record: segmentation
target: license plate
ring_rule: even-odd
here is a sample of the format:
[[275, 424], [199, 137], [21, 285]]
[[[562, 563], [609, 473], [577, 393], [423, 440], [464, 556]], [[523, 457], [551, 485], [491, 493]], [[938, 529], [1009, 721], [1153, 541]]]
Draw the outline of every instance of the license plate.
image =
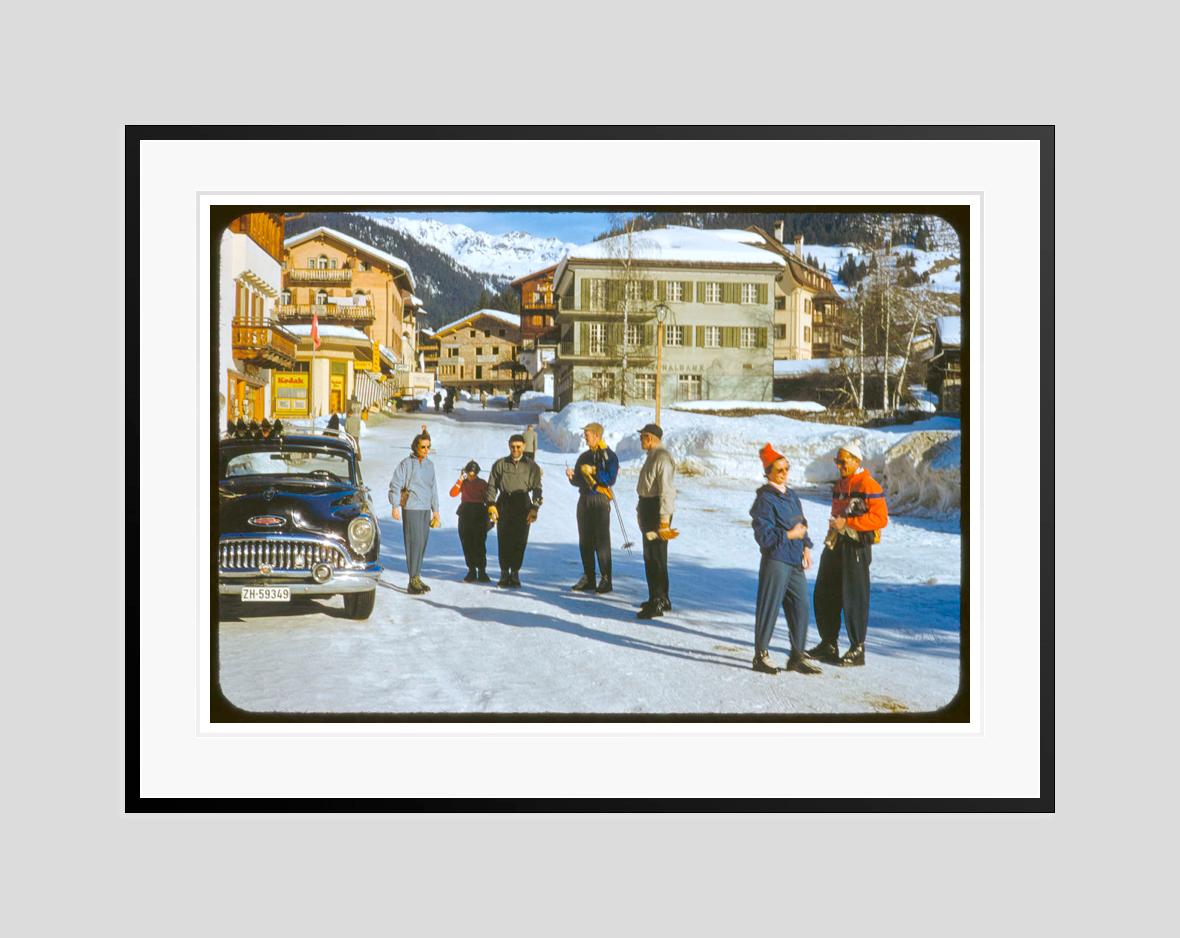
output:
[[251, 601], [286, 602], [290, 600], [290, 589], [286, 587], [243, 587], [241, 593], [241, 601]]

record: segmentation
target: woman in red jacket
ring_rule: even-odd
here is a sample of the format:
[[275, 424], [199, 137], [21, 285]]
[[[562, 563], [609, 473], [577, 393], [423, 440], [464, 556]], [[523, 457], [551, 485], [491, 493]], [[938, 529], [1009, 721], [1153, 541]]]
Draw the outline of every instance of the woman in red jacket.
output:
[[480, 466], [473, 459], [465, 466], [461, 475], [449, 492], [452, 497], [460, 496], [461, 500], [458, 510], [458, 531], [468, 570], [463, 582], [491, 582], [486, 572], [486, 539], [488, 531], [487, 513], [483, 504], [488, 482], [479, 478]]
[[[857, 443], [847, 443], [838, 451], [835, 461], [840, 477], [832, 489], [831, 518], [814, 590], [814, 610], [821, 643], [807, 652], [808, 656], [825, 663], [862, 667], [865, 663], [865, 642], [869, 609], [869, 570], [872, 544], [879, 540], [879, 532], [889, 521], [883, 489], [861, 464], [864, 455]], [[841, 611], [851, 647], [842, 657], [839, 653], [838, 644]]]

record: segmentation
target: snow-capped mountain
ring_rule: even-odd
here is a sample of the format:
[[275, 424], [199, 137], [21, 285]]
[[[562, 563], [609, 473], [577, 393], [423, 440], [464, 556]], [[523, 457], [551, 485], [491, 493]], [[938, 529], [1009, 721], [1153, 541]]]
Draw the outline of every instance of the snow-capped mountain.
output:
[[445, 253], [470, 270], [510, 278], [514, 278], [558, 262], [575, 245], [556, 238], [541, 238], [519, 231], [499, 235], [475, 230], [465, 225], [444, 223], [436, 220], [421, 220], [375, 213], [367, 216], [374, 221], [402, 232]]

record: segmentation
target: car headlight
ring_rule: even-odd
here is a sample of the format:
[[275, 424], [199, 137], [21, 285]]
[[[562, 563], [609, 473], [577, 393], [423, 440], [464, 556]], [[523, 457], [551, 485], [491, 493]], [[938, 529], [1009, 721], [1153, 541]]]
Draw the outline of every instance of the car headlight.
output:
[[373, 545], [376, 534], [376, 527], [372, 519], [366, 516], [359, 516], [351, 521], [347, 530], [349, 544], [353, 551], [359, 554], [366, 554]]

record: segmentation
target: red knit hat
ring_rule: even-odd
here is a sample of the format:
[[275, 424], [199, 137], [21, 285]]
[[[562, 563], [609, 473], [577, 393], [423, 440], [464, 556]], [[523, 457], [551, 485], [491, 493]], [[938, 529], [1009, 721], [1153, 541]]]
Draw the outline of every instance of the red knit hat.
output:
[[780, 459], [785, 458], [784, 455], [776, 451], [769, 442], [759, 451], [759, 453], [763, 466], [764, 473], [775, 462]]

